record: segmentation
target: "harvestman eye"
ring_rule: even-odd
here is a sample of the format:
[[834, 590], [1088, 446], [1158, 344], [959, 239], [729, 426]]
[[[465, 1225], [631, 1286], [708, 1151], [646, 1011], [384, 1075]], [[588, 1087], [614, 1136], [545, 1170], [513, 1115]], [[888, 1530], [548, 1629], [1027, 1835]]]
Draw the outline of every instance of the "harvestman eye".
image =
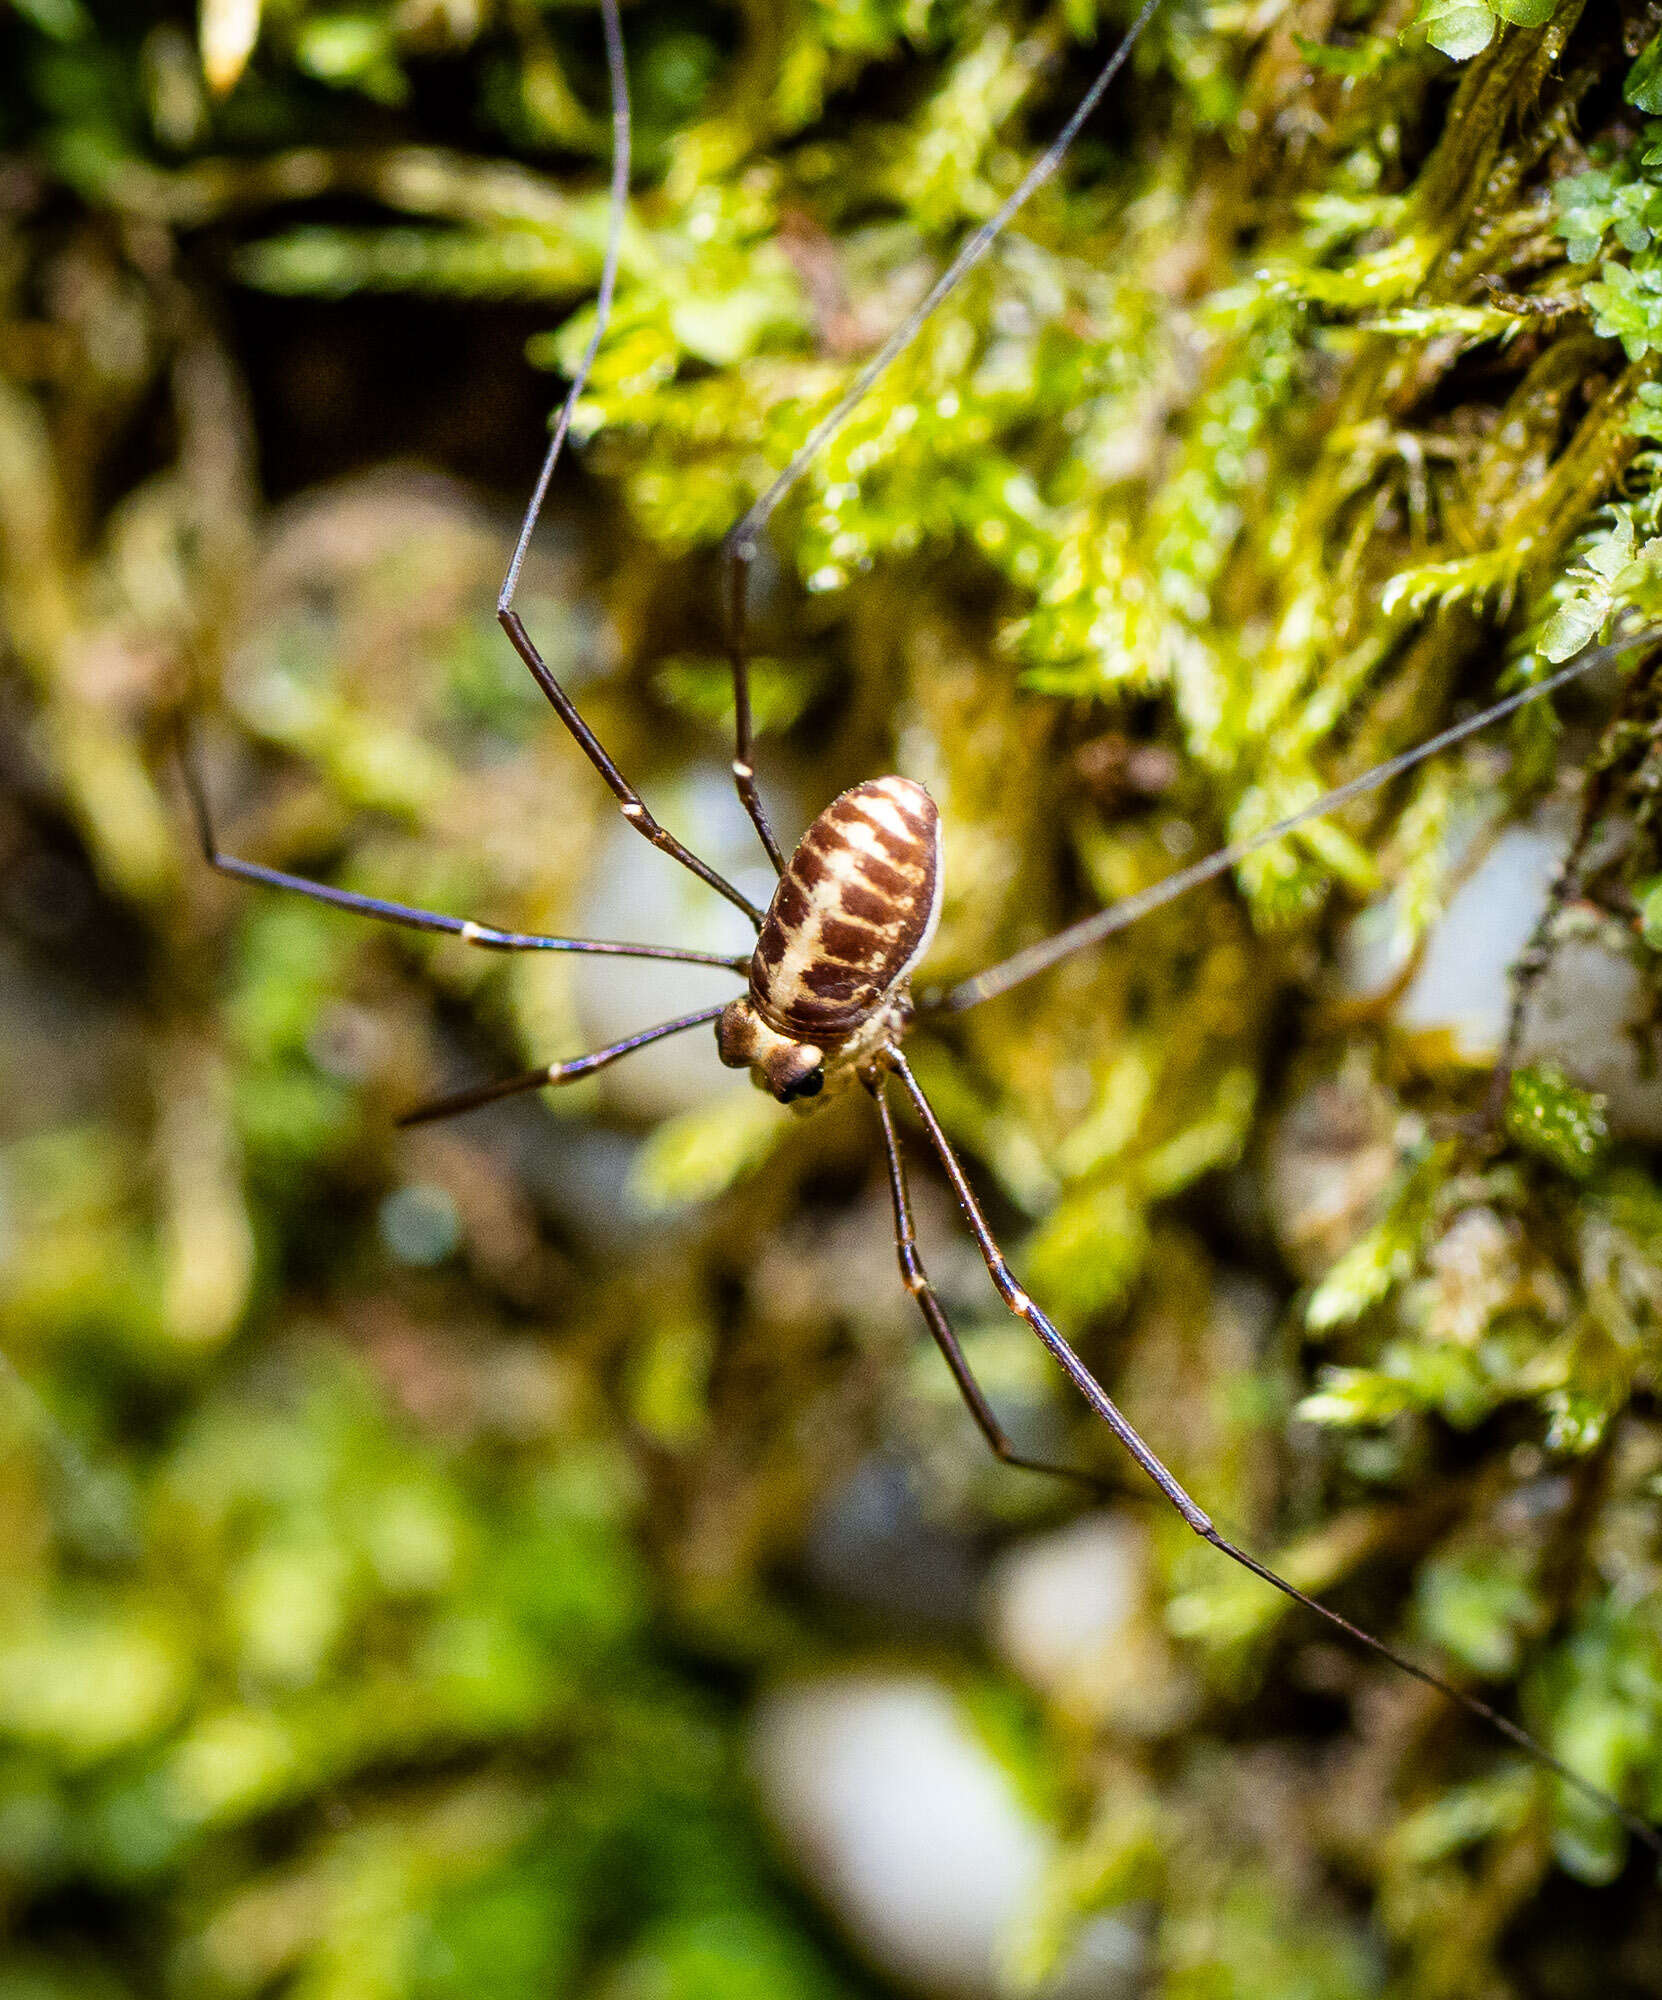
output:
[[937, 808], [923, 787], [900, 775], [881, 776], [846, 791], [820, 813], [787, 858], [771, 825], [756, 783], [745, 630], [748, 575], [771, 515], [901, 352], [1039, 186], [1054, 173], [1162, 1], [1149, 0], [1057, 137], [996, 214], [973, 233], [928, 293], [860, 372], [725, 541], [727, 636], [735, 709], [733, 782], [779, 880], [765, 911], [663, 827], [584, 721], [513, 608], [521, 570], [612, 303], [630, 174], [631, 122], [617, 0], [601, 0], [614, 124], [610, 222], [593, 333], [560, 411], [498, 600], [498, 619], [527, 668], [635, 831], [747, 915], [759, 935], [748, 960], [659, 945], [523, 933], [353, 893], [222, 853], [188, 737], [181, 748], [204, 859], [222, 873], [406, 928], [452, 935], [477, 948], [650, 958], [724, 967], [744, 983], [731, 1001], [684, 1014], [592, 1052], [448, 1096], [406, 1113], [405, 1126], [453, 1116], [496, 1099], [580, 1079], [660, 1039], [714, 1024], [719, 1059], [806, 1114], [824, 1099], [856, 1088], [871, 1098], [885, 1150], [899, 1272], [987, 1445], [1004, 1464], [1113, 1494], [1124, 1490], [1095, 1475], [1017, 1452], [970, 1367], [919, 1253], [892, 1091], [908, 1102], [952, 1188], [1000, 1299], [1032, 1331], [1089, 1406], [1195, 1534], [1275, 1590], [1466, 1710], [1614, 1817], [1660, 1858], [1662, 1836], [1646, 1821], [1563, 1763], [1514, 1721], [1318, 1601], [1224, 1535], [1109, 1397], [1060, 1330], [1015, 1278], [944, 1130], [902, 1051], [916, 1018], [962, 1012], [1027, 980], [1237, 865], [1242, 859], [1616, 658], [1662, 642], [1662, 628], [1631, 632], [1324, 795], [1302, 810], [940, 993], [913, 999], [912, 979], [934, 935], [947, 868]]

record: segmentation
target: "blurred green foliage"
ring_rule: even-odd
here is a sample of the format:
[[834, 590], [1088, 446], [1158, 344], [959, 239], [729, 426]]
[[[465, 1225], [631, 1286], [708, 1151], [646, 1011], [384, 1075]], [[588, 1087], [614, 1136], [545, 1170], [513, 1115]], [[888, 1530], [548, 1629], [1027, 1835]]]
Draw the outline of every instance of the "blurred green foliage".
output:
[[[723, 1080], [709, 1049], [503, 1116], [397, 1136], [392, 1118], [441, 1080], [569, 1055], [611, 1025], [585, 971], [397, 934], [215, 879], [193, 858], [171, 766], [174, 721], [199, 713], [227, 847], [357, 888], [530, 929], [645, 925], [700, 946], [720, 927], [690, 884], [658, 889], [489, 620], [542, 411], [592, 330], [609, 133], [597, 17], [584, 8], [465, 1], [144, 9], [22, 0], [0, 19], [0, 911], [0, 1878], [10, 1925], [0, 1995], [827, 1996], [866, 1984], [765, 1844], [742, 1770], [748, 1697], [769, 1676], [888, 1645], [925, 1650], [967, 1693], [1059, 1838], [1013, 1977], [1040, 1980], [1105, 1916], [1125, 1920], [1166, 1999], [1653, 1993], [1662, 1981], [1653, 1892], [1617, 1827], [1402, 1681], [1337, 1652], [1168, 1518], [1150, 1519], [1148, 1600], [1125, 1644], [1175, 1698], [1082, 1717], [984, 1655], [973, 1606], [934, 1628], [828, 1586], [810, 1554], [849, 1468], [886, 1454], [909, 1464], [924, 1530], [978, 1559], [1073, 1504], [986, 1464], [894, 1282], [882, 1170], [857, 1105], [796, 1122]], [[1264, 7], [1168, 0], [1109, 109], [781, 509], [754, 606], [768, 790], [787, 816], [896, 765], [941, 801], [951, 877], [933, 977], [955, 977], [1278, 816], [1661, 604], [1662, 224], [1655, 19], [1639, 0], [1281, 0]], [[1659, 708], [1645, 673], [1451, 754], [915, 1048], [919, 1072], [1000, 1211], [1020, 1268], [1207, 1507], [1302, 1584], [1426, 1648], [1639, 1811], [1662, 1816], [1661, 1193], [1653, 1174]], [[710, 773], [724, 754], [716, 543], [1069, 108], [1126, 7], [796, 0], [734, 10], [641, 0], [624, 16], [639, 141], [618, 300], [521, 607], [623, 767], [681, 800], [696, 844], [732, 840]], [[1464, 879], [1511, 818], [1580, 822], [1535, 969], [1568, 941], [1629, 981], [1629, 1069], [1584, 1033], [1511, 1075], [1395, 1007]], [[989, 1387], [1042, 1446], [1106, 1467], [1110, 1454], [947, 1246], [948, 1207], [919, 1167], [927, 1243]], [[1366, 925], [1389, 935], [1391, 974], [1369, 985], [1342, 971]]]

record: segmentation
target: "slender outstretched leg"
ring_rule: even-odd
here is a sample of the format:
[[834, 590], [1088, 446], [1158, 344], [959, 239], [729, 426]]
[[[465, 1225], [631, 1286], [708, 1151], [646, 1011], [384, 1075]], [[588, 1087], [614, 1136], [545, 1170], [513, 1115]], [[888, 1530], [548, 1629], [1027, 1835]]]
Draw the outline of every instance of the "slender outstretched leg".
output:
[[510, 931], [346, 890], [223, 853], [218, 847], [203, 779], [194, 757], [187, 728], [181, 723], [179, 744], [180, 762], [203, 856], [210, 867], [235, 879], [290, 891], [324, 904], [406, 928], [455, 936], [472, 946], [501, 951], [550, 951], [602, 956], [661, 959], [710, 965], [744, 974], [749, 960], [664, 946], [633, 944]]
[[1231, 870], [1250, 855], [1358, 797], [1382, 787], [1409, 770], [1547, 695], [1639, 648], [1662, 642], [1662, 627], [1646, 627], [1590, 651], [1550, 675], [1335, 788], [1285, 818], [1224, 848], [942, 992], [920, 994], [918, 1012], [963, 1012], [1026, 981], [1080, 949], [1106, 939], [1204, 883]]
[[595, 327], [563, 402], [498, 599], [497, 616], [510, 640], [564, 725], [617, 799], [624, 817], [638, 832], [743, 911], [759, 929], [763, 913], [744, 894], [663, 828], [596, 738], [540, 654], [513, 605], [524, 561], [578, 402], [609, 319], [616, 281], [631, 165], [631, 112], [617, 0], [601, 0], [612, 110], [613, 140], [608, 234], [597, 298]]
[[764, 913], [753, 902], [658, 823], [637, 792], [608, 755], [542, 659], [516, 612], [503, 602], [497, 612], [504, 629], [566, 727], [617, 798], [625, 820], [656, 847], [671, 856], [742, 911], [759, 930]]
[[747, 614], [749, 560], [739, 561], [729, 556], [727, 563], [727, 644], [733, 689], [735, 741], [731, 768], [736, 790], [778, 875], [784, 873], [785, 859], [768, 818], [756, 784], [753, 747], [753, 726], [750, 696]]
[[543, 1066], [433, 1101], [400, 1116], [396, 1122], [400, 1127], [408, 1127], [454, 1116], [495, 1100], [553, 1085], [576, 1081], [649, 1044], [713, 1021], [724, 1011], [722, 1003], [649, 1028], [594, 1052]]
[[1060, 131], [998, 210], [969, 235], [925, 297], [903, 318], [724, 540], [722, 558], [726, 572], [727, 644], [732, 671], [735, 715], [734, 776], [738, 792], [777, 870], [783, 873], [784, 861], [755, 788], [746, 629], [749, 573], [758, 555], [760, 537], [778, 507], [952, 291], [986, 258], [1013, 218], [1056, 172], [1163, 1], [1145, 0], [1137, 16]]
[[1585, 1797], [1617, 1817], [1633, 1836], [1662, 1858], [1662, 1833], [1560, 1760], [1521, 1727], [1485, 1701], [1462, 1690], [1314, 1598], [1224, 1536], [1126, 1418], [1051, 1321], [1016, 1282], [985, 1219], [977, 1199], [927, 1099], [898, 1048], [890, 1046], [886, 1057], [906, 1090], [947, 1175], [997, 1289], [1009, 1309], [1027, 1323], [1085, 1399], [1197, 1536], [1292, 1600], [1490, 1726]]
[[918, 1248], [902, 1154], [882, 1078], [868, 1084], [879, 1114], [884, 1137], [893, 1208], [898, 1262], [906, 1289], [914, 1297], [968, 1409], [991, 1451], [1000, 1462], [1015, 1468], [1065, 1480], [1103, 1497], [1146, 1499], [1146, 1488], [1131, 1488], [1104, 1476], [1034, 1458], [1017, 1451], [974, 1375], [924, 1267]]

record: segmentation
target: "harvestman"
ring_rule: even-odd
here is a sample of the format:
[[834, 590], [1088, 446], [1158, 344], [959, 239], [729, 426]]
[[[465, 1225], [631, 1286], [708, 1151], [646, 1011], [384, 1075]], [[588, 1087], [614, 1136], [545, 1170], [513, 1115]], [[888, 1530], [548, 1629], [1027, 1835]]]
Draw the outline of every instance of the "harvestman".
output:
[[745, 631], [748, 578], [762, 532], [782, 500], [948, 293], [984, 258], [1018, 209], [1051, 177], [1162, 1], [1149, 0], [1070, 118], [1000, 210], [970, 236], [934, 286], [863, 368], [726, 540], [727, 628], [735, 708], [734, 784], [779, 879], [765, 912], [662, 826], [589, 728], [543, 659], [513, 606], [520, 572], [575, 410], [610, 314], [630, 172], [631, 121], [617, 0], [601, 0], [614, 129], [609, 226], [593, 332], [559, 414], [498, 600], [498, 619], [525, 665], [636, 831], [745, 913], [759, 934], [751, 959], [650, 945], [518, 933], [336, 888], [220, 852], [199, 771], [185, 744], [184, 769], [204, 857], [217, 871], [363, 915], [491, 950], [568, 952], [722, 966], [747, 981], [735, 1000], [667, 1021], [601, 1049], [435, 1101], [406, 1115], [405, 1125], [451, 1116], [505, 1096], [577, 1080], [655, 1041], [714, 1022], [721, 1062], [745, 1069], [780, 1102], [800, 1104], [858, 1086], [872, 1097], [885, 1145], [900, 1273], [986, 1442], [1001, 1462], [1099, 1488], [1105, 1483], [1075, 1469], [1041, 1463], [1016, 1451], [972, 1372], [919, 1256], [903, 1160], [887, 1090], [893, 1078], [910, 1101], [954, 1192], [1002, 1302], [1030, 1328], [1090, 1406], [1195, 1533], [1252, 1574], [1485, 1722], [1623, 1824], [1660, 1857], [1662, 1837], [1651, 1825], [1566, 1765], [1509, 1718], [1331, 1610], [1225, 1537], [1124, 1416], [1051, 1320], [1017, 1283], [941, 1125], [900, 1048], [915, 1015], [959, 1013], [1022, 982], [1235, 866], [1243, 858], [1626, 652], [1662, 639], [1662, 629], [1634, 633], [1597, 650], [1323, 796], [1301, 810], [943, 992], [913, 1001], [910, 981], [933, 936], [943, 883], [937, 811], [923, 788], [901, 777], [883, 777], [847, 791], [818, 816], [788, 859], [779, 845], [756, 785]]

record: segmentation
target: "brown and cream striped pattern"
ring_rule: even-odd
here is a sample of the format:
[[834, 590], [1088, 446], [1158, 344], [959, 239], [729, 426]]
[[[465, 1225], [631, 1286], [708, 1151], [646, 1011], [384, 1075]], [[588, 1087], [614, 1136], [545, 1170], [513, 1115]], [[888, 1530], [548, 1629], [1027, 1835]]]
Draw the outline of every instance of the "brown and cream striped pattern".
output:
[[937, 808], [922, 787], [901, 777], [884, 777], [844, 792], [814, 820], [780, 879], [751, 961], [750, 988], [755, 1010], [775, 1031], [824, 1046], [848, 1036], [921, 957], [932, 937], [939, 908], [941, 870]]

